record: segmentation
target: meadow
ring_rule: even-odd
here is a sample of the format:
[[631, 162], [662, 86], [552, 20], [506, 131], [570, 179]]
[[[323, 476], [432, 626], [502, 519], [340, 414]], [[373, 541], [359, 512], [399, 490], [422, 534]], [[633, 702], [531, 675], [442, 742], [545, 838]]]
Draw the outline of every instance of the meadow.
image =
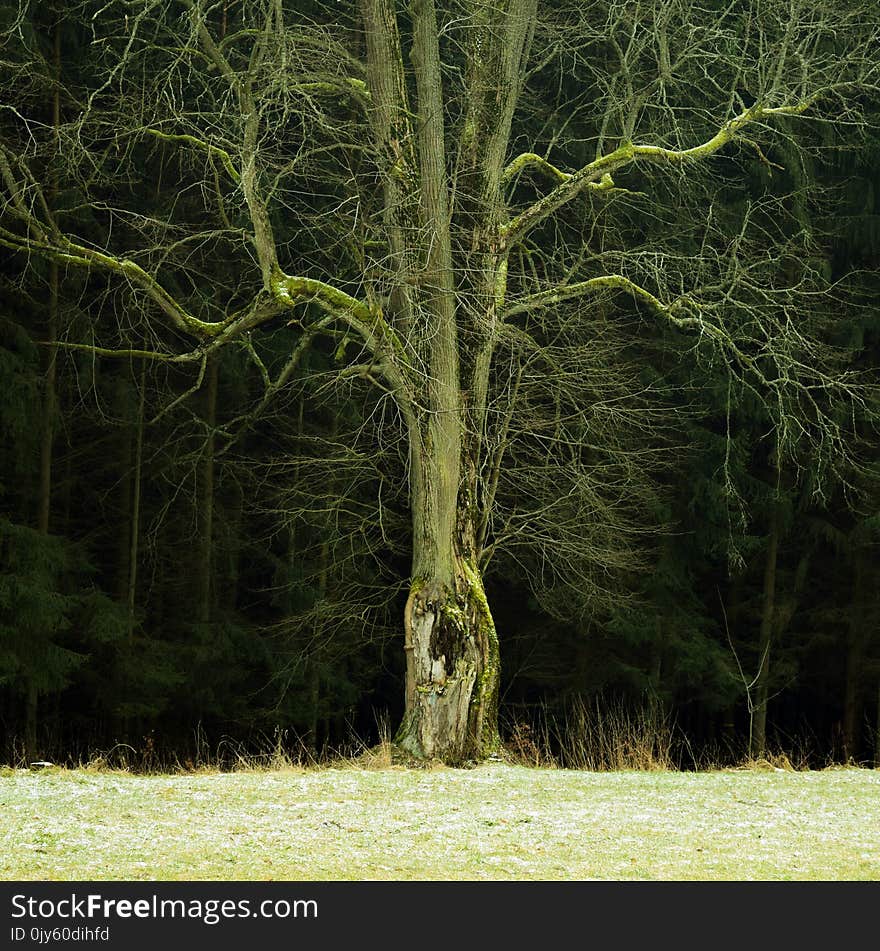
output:
[[102, 769], [0, 770], [0, 879], [7, 880], [745, 880], [880, 880], [880, 770], [848, 768], [801, 771], [767, 768], [695, 772], [657, 771], [592, 772], [489, 763], [473, 769], [365, 767], [350, 764], [321, 768], [254, 769], [147, 775]]

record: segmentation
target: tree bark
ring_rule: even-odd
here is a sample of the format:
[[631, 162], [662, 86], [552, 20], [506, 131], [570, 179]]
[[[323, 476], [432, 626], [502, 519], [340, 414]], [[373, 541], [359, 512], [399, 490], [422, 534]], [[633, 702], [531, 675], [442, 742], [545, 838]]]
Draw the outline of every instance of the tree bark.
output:
[[44, 393], [42, 413], [40, 457], [40, 481], [37, 526], [41, 533], [48, 534], [50, 525], [52, 492], [52, 464], [54, 433], [54, 419], [56, 403], [56, 367], [57, 357], [55, 345], [57, 334], [58, 292], [58, 265], [53, 261], [49, 267], [49, 291], [47, 329], [47, 364], [44, 381]]
[[[54, 419], [56, 404], [56, 376], [57, 354], [55, 345], [58, 331], [58, 309], [59, 273], [57, 261], [51, 259], [49, 265], [49, 290], [47, 324], [47, 363], [44, 388], [40, 460], [40, 482], [38, 520], [38, 530], [45, 534], [49, 531], [52, 489], [52, 451], [54, 435]], [[60, 104], [61, 33], [60, 24], [56, 24], [54, 31], [53, 55], [54, 89], [52, 104], [53, 143], [56, 154], [59, 150]], [[57, 171], [53, 169], [50, 175], [47, 197], [50, 208], [54, 209], [57, 190]]]
[[423, 477], [416, 482], [431, 502], [455, 511], [455, 526], [444, 535], [437, 531], [445, 522], [428, 517], [426, 499], [413, 498], [414, 534], [413, 578], [404, 617], [408, 661], [406, 711], [394, 743], [418, 758], [437, 759], [452, 765], [483, 759], [498, 748], [499, 643], [474, 550], [474, 508], [451, 481], [449, 468], [444, 472], [444, 458], [435, 454], [423, 455]]
[[499, 741], [497, 722], [498, 707], [499, 661], [498, 639], [480, 574], [462, 558], [452, 586], [440, 585], [433, 579], [414, 579], [406, 607], [405, 622], [412, 645], [412, 678], [409, 705], [395, 740], [399, 747], [420, 758], [435, 758], [452, 765], [483, 759], [497, 749]]
[[[52, 492], [52, 454], [54, 435], [54, 419], [56, 404], [56, 381], [57, 351], [55, 345], [57, 339], [59, 276], [58, 263], [51, 259], [49, 266], [49, 288], [47, 326], [47, 364], [45, 377], [40, 459], [40, 481], [38, 523], [38, 530], [45, 534], [49, 532]], [[60, 92], [59, 83], [60, 61], [60, 26], [56, 25], [54, 40], [55, 91], [53, 98], [53, 127], [56, 151], [58, 147], [58, 128], [60, 124]], [[54, 208], [57, 186], [54, 173], [47, 193], [50, 206]]]
[[38, 714], [38, 692], [35, 684], [31, 681], [27, 687], [26, 698], [24, 748], [25, 757], [27, 762], [33, 762], [39, 758], [37, 740]]

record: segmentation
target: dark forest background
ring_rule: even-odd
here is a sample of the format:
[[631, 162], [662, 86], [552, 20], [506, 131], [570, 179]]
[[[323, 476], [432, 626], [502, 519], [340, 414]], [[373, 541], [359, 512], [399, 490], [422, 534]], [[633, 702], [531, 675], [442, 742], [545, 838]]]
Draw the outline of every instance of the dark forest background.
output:
[[[47, 345], [53, 341], [107, 347], [153, 335], [129, 290], [106, 275], [0, 253], [0, 761], [84, 759], [126, 744], [143, 763], [276, 748], [318, 756], [376, 741], [402, 714], [404, 665], [401, 619], [408, 591], [409, 519], [398, 444], [381, 424], [382, 404], [356, 380], [340, 382], [337, 342], [314, 343], [297, 374], [257, 419], [246, 420], [262, 396], [262, 381], [241, 347], [224, 347], [198, 376], [198, 367]], [[782, 458], [763, 407], [672, 328], [648, 322], [616, 302], [629, 333], [624, 351], [663, 425], [645, 427], [645, 445], [663, 461], [646, 474], [638, 565], [609, 577], [607, 597], [600, 604], [556, 597], [552, 611], [535, 590], [541, 564], [501, 552], [489, 564], [485, 581], [502, 645], [502, 736], [560, 738], [545, 726], [574, 722], [573, 711], [649, 711], [672, 727], [677, 764], [730, 763], [749, 755], [755, 716], [766, 710], [766, 751], [784, 751], [814, 765], [836, 762], [880, 763], [880, 463], [871, 394], [863, 418], [852, 419], [846, 457], [821, 470], [808, 440]], [[818, 125], [810, 153], [739, 149], [716, 215], [735, 228], [744, 204], [772, 200], [791, 221], [812, 232], [810, 272], [834, 292], [829, 332], [851, 369], [876, 378], [880, 346], [880, 136], [870, 122], [853, 137]], [[8, 47], [3, 85], [46, 132], [38, 155], [60, 214], [101, 243], [105, 221], [100, 208], [83, 201], [54, 137], [89, 92], [95, 48], [79, 19], [60, 19], [49, 3], [23, 27], [45, 70], [20, 72]], [[193, 156], [173, 144], [149, 139], [134, 145], [136, 161], [95, 170], [106, 206], [121, 202], [148, 215], [204, 215]], [[278, 323], [269, 360], [277, 368], [298, 341], [299, 328]], [[206, 285], [235, 286], [230, 263], [216, 258], [199, 262]], [[308, 260], [310, 235], [278, 221], [286, 242]], [[137, 247], [139, 229], [122, 225], [113, 240]], [[18, 8], [0, 2], [7, 29]], [[767, 680], [755, 680], [763, 659]]]

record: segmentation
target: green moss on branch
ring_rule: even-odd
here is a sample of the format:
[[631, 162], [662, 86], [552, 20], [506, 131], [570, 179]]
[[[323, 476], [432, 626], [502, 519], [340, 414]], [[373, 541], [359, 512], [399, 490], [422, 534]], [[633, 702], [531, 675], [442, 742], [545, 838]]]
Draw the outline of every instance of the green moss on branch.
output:
[[242, 179], [234, 166], [231, 157], [227, 151], [210, 143], [189, 134], [172, 134], [166, 133], [148, 127], [144, 132], [160, 140], [185, 144], [207, 152], [211, 155], [218, 155], [229, 175], [237, 184]]

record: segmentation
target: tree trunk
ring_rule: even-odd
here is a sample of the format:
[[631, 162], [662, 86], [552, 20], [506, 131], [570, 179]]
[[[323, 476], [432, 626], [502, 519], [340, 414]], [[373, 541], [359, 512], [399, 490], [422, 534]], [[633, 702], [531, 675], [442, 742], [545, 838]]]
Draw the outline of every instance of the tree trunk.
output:
[[[47, 323], [47, 362], [44, 393], [40, 461], [40, 484], [38, 518], [38, 530], [44, 534], [49, 532], [52, 486], [52, 449], [54, 434], [54, 420], [56, 401], [56, 362], [57, 354], [55, 346], [58, 328], [59, 272], [57, 263], [53, 258], [49, 265], [49, 289]], [[56, 24], [54, 31], [53, 62], [55, 85], [52, 104], [53, 146], [57, 155], [59, 148], [61, 41], [61, 24]], [[54, 209], [57, 190], [57, 172], [54, 168], [50, 173], [48, 196], [49, 206]]]
[[[126, 606], [126, 638], [130, 646], [134, 638], [140, 526], [141, 476], [144, 427], [144, 403], [146, 364], [144, 359], [140, 372], [140, 395], [135, 418], [132, 406], [132, 384], [128, 374], [121, 374], [118, 381], [117, 408], [124, 418], [120, 438], [120, 463], [119, 506], [116, 563], [116, 601]], [[116, 690], [118, 696], [127, 697], [130, 687], [126, 670], [124, 666], [118, 667]], [[130, 722], [124, 714], [117, 714], [115, 720], [116, 735], [120, 737], [130, 735]]]
[[134, 475], [131, 506], [130, 531], [130, 548], [128, 558], [129, 572], [127, 592], [127, 634], [129, 642], [133, 639], [134, 633], [136, 609], [137, 577], [139, 550], [141, 493], [143, 449], [145, 418], [146, 362], [144, 359], [141, 366], [134, 466]]
[[750, 736], [750, 757], [759, 758], [764, 755], [766, 747], [766, 724], [769, 693], [770, 656], [775, 625], [776, 603], [776, 584], [780, 522], [780, 507], [777, 501], [773, 510], [765, 564], [762, 615], [758, 647], [758, 668]]
[[395, 739], [397, 745], [420, 758], [435, 758], [452, 765], [481, 760], [496, 750], [499, 742], [497, 723], [499, 672], [498, 640], [480, 576], [463, 560], [454, 586], [440, 586], [429, 580], [414, 580], [406, 608], [405, 622], [412, 644], [412, 697], [401, 727]]
[[651, 661], [648, 678], [647, 712], [651, 719], [652, 726], [657, 727], [665, 721], [667, 712], [663, 694], [663, 665], [666, 641], [662, 617], [659, 611], [655, 620], [655, 634], [651, 647]]
[[874, 767], [880, 770], [880, 679], [878, 679], [877, 692], [877, 705], [874, 741]]
[[850, 635], [847, 644], [846, 671], [844, 694], [844, 705], [842, 731], [843, 749], [842, 753], [844, 761], [848, 763], [854, 760], [858, 753], [858, 744], [857, 727], [860, 710], [859, 695], [859, 686], [862, 658], [859, 642]]
[[[511, 0], [474, 11], [466, 81], [469, 90], [456, 154], [447, 152], [441, 41], [435, 0], [415, 0], [409, 6], [412, 41], [407, 53], [414, 83], [406, 83], [405, 50], [398, 28], [398, 5], [391, 0], [362, 0], [373, 134], [380, 153], [386, 157], [383, 218], [391, 252], [381, 266], [392, 286], [388, 308], [404, 341], [400, 350], [408, 384], [395, 386], [408, 427], [414, 564], [404, 620], [406, 667], [405, 714], [395, 742], [413, 755], [456, 763], [484, 758], [498, 746], [498, 642], [479, 569], [491, 501], [483, 481], [492, 461], [485, 458], [488, 384], [506, 285], [507, 251], [499, 234], [508, 217], [501, 179], [535, 16], [535, 0]], [[449, 175], [453, 166], [458, 169], [454, 186]]]
[[[496, 750], [499, 744], [498, 724], [499, 644], [474, 551], [473, 507], [467, 504], [467, 491], [459, 493], [451, 482], [449, 469], [458, 470], [443, 454], [431, 453], [425, 460], [423, 487], [427, 500], [414, 498], [414, 547], [413, 578], [404, 617], [408, 661], [406, 711], [394, 743], [417, 758], [435, 758], [453, 766], [481, 760]], [[442, 510], [431, 518], [436, 506]], [[447, 529], [442, 535], [438, 530], [440, 525]]]
[[308, 698], [308, 716], [305, 740], [305, 746], [313, 761], [317, 762], [319, 750], [318, 741], [319, 712], [320, 700], [320, 673], [315, 658], [310, 656], [307, 662], [306, 687]]
[[[49, 265], [49, 289], [46, 336], [47, 340], [47, 359], [42, 410], [40, 454], [40, 474], [37, 521], [37, 530], [43, 534], [49, 534], [52, 497], [52, 464], [56, 402], [56, 379], [57, 353], [55, 345], [58, 329], [59, 271], [57, 262], [53, 259]], [[26, 687], [25, 748], [27, 760], [38, 759], [37, 740], [38, 688], [31, 681]], [[53, 62], [55, 85], [52, 104], [53, 143], [56, 154], [59, 148], [58, 133], [60, 122], [61, 27], [57, 23], [54, 30]], [[50, 207], [54, 208], [57, 189], [57, 173], [54, 169], [50, 174], [48, 197]]]
[[209, 359], [207, 374], [206, 407], [204, 419], [207, 431], [200, 472], [200, 489], [198, 503], [199, 525], [198, 597], [198, 623], [208, 625], [212, 619], [213, 537], [215, 443], [216, 412], [218, 385], [218, 364], [215, 356]]
[[227, 493], [228, 502], [224, 508], [223, 533], [223, 543], [224, 563], [222, 577], [222, 590], [218, 595], [220, 609], [230, 614], [234, 613], [238, 602], [241, 566], [241, 549], [242, 527], [244, 519], [244, 497], [242, 488], [238, 482], [234, 482]]
[[49, 533], [52, 492], [52, 454], [54, 435], [54, 420], [56, 401], [56, 350], [54, 346], [57, 336], [58, 286], [59, 277], [57, 264], [53, 260], [49, 267], [49, 292], [47, 330], [47, 364], [44, 385], [44, 394], [42, 410], [40, 461], [40, 481], [37, 526], [40, 532], [45, 534]]
[[433, 0], [421, 0], [413, 6], [413, 42], [411, 58], [415, 67], [419, 122], [417, 144], [421, 176], [420, 209], [423, 226], [432, 239], [426, 251], [420, 306], [432, 329], [429, 370], [423, 398], [429, 412], [414, 412], [409, 422], [410, 462], [410, 490], [413, 524], [413, 575], [404, 620], [407, 667], [406, 711], [395, 741], [401, 748], [420, 758], [437, 758], [452, 765], [483, 758], [497, 746], [498, 643], [478, 566], [476, 546], [477, 500], [470, 473], [478, 471], [477, 448], [465, 445], [466, 397], [461, 391], [456, 296], [451, 243], [441, 71], [436, 13]]
[[119, 484], [115, 572], [116, 576], [115, 585], [117, 601], [127, 605], [130, 573], [132, 486], [132, 478], [134, 437], [132, 415], [131, 381], [124, 369], [119, 375], [116, 382], [116, 411], [122, 416], [122, 423], [119, 435]]
[[846, 762], [857, 758], [859, 744], [858, 729], [861, 710], [861, 679], [863, 674], [865, 639], [865, 593], [863, 580], [865, 571], [865, 549], [860, 547], [855, 553], [853, 572], [853, 583], [852, 600], [850, 605], [847, 638], [846, 672], [844, 694], [843, 739], [843, 755]]
[[25, 747], [24, 753], [27, 763], [33, 762], [39, 758], [37, 739], [38, 717], [38, 693], [36, 685], [32, 682], [28, 684], [26, 696], [25, 725], [24, 743]]
[[[49, 533], [52, 487], [52, 451], [54, 435], [54, 419], [56, 403], [56, 367], [57, 353], [54, 345], [57, 338], [58, 322], [59, 271], [57, 262], [53, 258], [49, 265], [49, 288], [47, 326], [47, 364], [45, 382], [41, 439], [38, 526], [40, 532]], [[61, 32], [60, 24], [55, 25], [54, 35], [53, 61], [55, 85], [52, 104], [53, 142], [56, 155], [59, 149], [60, 103]], [[48, 199], [50, 207], [55, 209], [57, 188], [57, 171], [53, 169], [49, 176]]]

